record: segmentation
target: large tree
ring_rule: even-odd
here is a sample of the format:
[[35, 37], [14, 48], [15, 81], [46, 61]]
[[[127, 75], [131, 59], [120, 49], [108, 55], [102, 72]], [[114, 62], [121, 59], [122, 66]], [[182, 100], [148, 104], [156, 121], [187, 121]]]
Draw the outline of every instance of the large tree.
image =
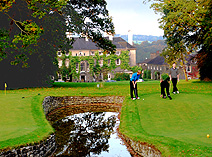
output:
[[110, 17], [106, 8], [106, 1], [91, 1], [87, 0], [83, 1], [69, 0], [71, 1], [59, 0], [61, 1], [53, 0], [40, 0], [42, 1], [34, 0], [29, 1], [27, 0], [8, 0], [0, 3], [0, 20], [1, 18], [0, 27], [0, 72], [2, 77], [0, 79], [0, 88], [3, 88], [4, 81], [8, 83], [10, 88], [38, 86], [48, 85], [45, 83], [50, 79], [49, 75], [54, 75], [57, 69], [56, 52], [60, 50], [64, 52], [69, 50], [71, 41], [67, 41], [65, 34], [67, 30], [73, 33], [83, 34], [86, 35], [94, 41], [101, 47], [108, 51], [115, 51], [115, 46], [109, 41], [103, 39], [101, 33], [107, 31], [109, 35], [114, 33], [114, 28]]
[[[209, 57], [211, 53], [210, 50], [210, 45], [208, 41], [211, 37], [211, 21], [211, 5], [212, 1], [210, 0], [161, 0], [153, 0], [154, 2], [152, 6], [156, 12], [159, 12], [162, 16], [160, 19], [161, 27], [164, 31], [164, 36], [165, 36], [168, 47], [164, 52], [164, 55], [169, 62], [179, 60], [181, 60], [183, 64], [186, 56], [194, 51], [199, 51], [200, 54], [205, 52]], [[210, 61], [203, 57], [204, 58], [198, 58], [198, 65], [200, 69], [201, 78], [202, 79], [209, 77], [211, 80], [211, 74], [207, 73], [201, 73], [201, 71], [204, 71], [210, 67], [211, 67], [211, 63], [208, 67], [203, 64], [200, 64], [200, 60], [201, 61], [205, 62], [207, 66]]]

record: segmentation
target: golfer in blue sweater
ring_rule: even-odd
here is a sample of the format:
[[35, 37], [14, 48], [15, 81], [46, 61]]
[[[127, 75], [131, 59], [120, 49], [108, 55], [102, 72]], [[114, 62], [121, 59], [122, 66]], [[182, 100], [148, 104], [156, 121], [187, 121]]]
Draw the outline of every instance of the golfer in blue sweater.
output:
[[[137, 73], [133, 73], [133, 74], [130, 80], [130, 90], [131, 98], [132, 100], [139, 99], [140, 99], [138, 96], [137, 86], [137, 82], [141, 74], [141, 70], [137, 70], [139, 71]], [[134, 91], [135, 97], [134, 99], [133, 95], [133, 91]]]

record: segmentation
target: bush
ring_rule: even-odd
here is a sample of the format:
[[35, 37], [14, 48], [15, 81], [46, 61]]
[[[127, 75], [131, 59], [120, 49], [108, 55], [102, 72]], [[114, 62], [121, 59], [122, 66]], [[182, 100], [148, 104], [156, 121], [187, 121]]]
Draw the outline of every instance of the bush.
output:
[[125, 80], [130, 80], [130, 75], [127, 73], [116, 73], [114, 79], [114, 80], [118, 81]]
[[143, 77], [143, 79], [147, 79], [147, 70], [144, 70]]
[[147, 79], [151, 79], [151, 70], [148, 70], [147, 73]]

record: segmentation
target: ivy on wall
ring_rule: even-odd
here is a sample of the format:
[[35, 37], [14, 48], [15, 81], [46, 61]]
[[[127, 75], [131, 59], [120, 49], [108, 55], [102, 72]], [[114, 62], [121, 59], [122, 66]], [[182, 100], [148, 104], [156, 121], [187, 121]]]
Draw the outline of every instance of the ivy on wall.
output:
[[[142, 68], [137, 66], [130, 67], [129, 62], [129, 51], [121, 51], [121, 53], [119, 56], [114, 54], [105, 55], [107, 54], [103, 53], [103, 55], [99, 55], [99, 52], [97, 51], [96, 50], [95, 55], [91, 56], [72, 56], [72, 54], [70, 51], [69, 55], [63, 54], [59, 57], [57, 58], [61, 60], [62, 60], [62, 65], [60, 69], [59, 67], [58, 73], [62, 75], [64, 81], [66, 81], [66, 76], [68, 76], [71, 78], [79, 79], [81, 68], [81, 62], [86, 60], [89, 65], [89, 73], [95, 78], [99, 78], [97, 77], [101, 74], [99, 73], [103, 73], [104, 78], [102, 79], [107, 79], [107, 75], [109, 71], [110, 72], [120, 66], [121, 69], [133, 70], [131, 71], [135, 72], [138, 70], [142, 70]], [[120, 65], [116, 65], [117, 58], [118, 59], [120, 59]], [[66, 61], [67, 59], [69, 63], [69, 65], [68, 67], [65, 65]], [[104, 63], [103, 64], [101, 67], [100, 65], [100, 61]]]

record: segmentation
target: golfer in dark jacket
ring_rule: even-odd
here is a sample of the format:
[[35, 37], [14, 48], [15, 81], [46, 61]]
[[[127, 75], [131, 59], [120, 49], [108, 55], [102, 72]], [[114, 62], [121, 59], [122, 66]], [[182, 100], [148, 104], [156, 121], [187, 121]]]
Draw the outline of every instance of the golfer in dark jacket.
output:
[[178, 95], [179, 93], [177, 86], [177, 80], [179, 83], [179, 73], [177, 68], [176, 67], [176, 63], [173, 63], [173, 66], [170, 70], [169, 75], [171, 82], [172, 80], [173, 88], [173, 93], [174, 95], [177, 91]]
[[[141, 74], [141, 72], [139, 69], [138, 72], [133, 74], [130, 80], [130, 90], [131, 98], [132, 100], [139, 99], [140, 99], [138, 96], [137, 86], [137, 82]], [[134, 91], [135, 97], [134, 99], [133, 95], [133, 91]]]
[[[166, 95], [167, 94], [167, 95], [171, 101], [172, 99], [170, 95], [169, 89], [170, 83], [170, 79], [168, 75], [169, 74], [162, 74], [162, 76], [161, 74], [162, 78], [160, 82], [161, 90], [161, 97], [165, 99], [166, 99]], [[165, 88], [166, 89], [166, 93], [165, 95]]]

